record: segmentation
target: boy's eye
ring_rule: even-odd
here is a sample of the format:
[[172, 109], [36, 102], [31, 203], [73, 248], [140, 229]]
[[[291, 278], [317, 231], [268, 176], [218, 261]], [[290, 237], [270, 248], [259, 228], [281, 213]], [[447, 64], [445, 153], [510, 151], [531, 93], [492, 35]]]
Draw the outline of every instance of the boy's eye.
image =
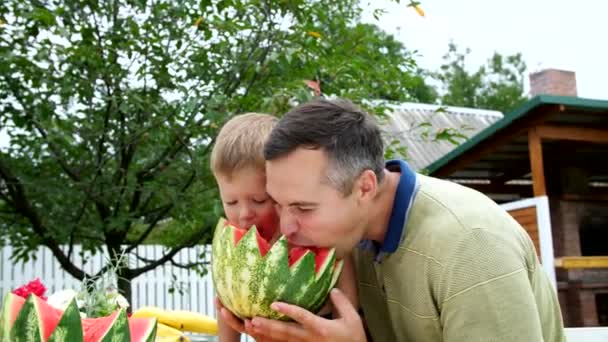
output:
[[225, 204], [230, 205], [234, 205], [238, 202], [236, 201], [225, 201]]
[[309, 212], [313, 210], [312, 208], [304, 207], [297, 207], [297, 210], [300, 212]]

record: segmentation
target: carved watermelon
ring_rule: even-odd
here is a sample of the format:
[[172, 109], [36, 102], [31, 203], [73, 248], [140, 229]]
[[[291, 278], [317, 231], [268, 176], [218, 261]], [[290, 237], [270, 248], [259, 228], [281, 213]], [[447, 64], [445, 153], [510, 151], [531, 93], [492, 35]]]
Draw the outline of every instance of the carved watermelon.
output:
[[286, 239], [283, 235], [271, 247], [254, 226], [247, 230], [238, 228], [222, 218], [218, 222], [214, 235], [212, 249], [212, 277], [218, 297], [227, 308], [240, 318], [251, 318], [257, 316], [283, 320], [290, 320], [269, 307], [275, 301], [281, 301], [297, 305], [313, 312], [318, 312], [326, 301], [329, 292], [335, 285], [342, 269], [343, 260], [336, 260], [335, 249], [295, 247], [290, 249]]
[[2, 311], [0, 330], [0, 341], [39, 341], [43, 342], [72, 341], [94, 342], [101, 341], [126, 341], [151, 342], [155, 340], [157, 323], [155, 318], [128, 318], [124, 310], [116, 311], [111, 315], [106, 317], [81, 319], [75, 300], [73, 300], [64, 311], [51, 307], [46, 301], [35, 295], [29, 295], [27, 300], [10, 292], [5, 299]]

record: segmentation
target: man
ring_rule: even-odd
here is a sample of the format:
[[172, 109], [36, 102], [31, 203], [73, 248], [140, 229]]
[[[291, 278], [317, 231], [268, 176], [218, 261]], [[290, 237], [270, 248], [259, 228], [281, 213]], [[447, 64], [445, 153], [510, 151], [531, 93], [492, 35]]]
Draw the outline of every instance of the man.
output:
[[[267, 192], [277, 203], [282, 231], [294, 245], [335, 246], [340, 256], [352, 251], [355, 255], [360, 304], [370, 335], [374, 341], [565, 341], [563, 325], [556, 295], [540, 265], [530, 238], [518, 223], [486, 196], [464, 186], [414, 173], [404, 161], [384, 161], [380, 129], [371, 117], [349, 102], [318, 99], [302, 105], [287, 113], [274, 128], [265, 146]], [[238, 327], [261, 340], [362, 341], [366, 339], [362, 323], [355, 308], [335, 289], [330, 296], [335, 309], [335, 319], [328, 320], [291, 305], [277, 302], [274, 308], [294, 318], [296, 323], [277, 322], [257, 317]], [[232, 325], [240, 324], [223, 309], [222, 314]]]

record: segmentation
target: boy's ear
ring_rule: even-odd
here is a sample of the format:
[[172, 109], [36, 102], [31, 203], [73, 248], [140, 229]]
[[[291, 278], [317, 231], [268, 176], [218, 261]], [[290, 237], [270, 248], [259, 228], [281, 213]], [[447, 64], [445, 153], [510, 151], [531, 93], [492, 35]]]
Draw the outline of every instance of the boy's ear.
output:
[[356, 190], [359, 200], [363, 201], [372, 199], [375, 195], [377, 191], [378, 184], [377, 182], [377, 178], [375, 174], [372, 170], [366, 170], [358, 177], [356, 184]]

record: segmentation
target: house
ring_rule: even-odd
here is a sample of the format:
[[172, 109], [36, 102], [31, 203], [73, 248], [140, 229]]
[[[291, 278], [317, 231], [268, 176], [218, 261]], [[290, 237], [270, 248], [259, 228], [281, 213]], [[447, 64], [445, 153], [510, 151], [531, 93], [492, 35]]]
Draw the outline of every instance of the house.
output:
[[[424, 167], [430, 175], [464, 184], [480, 191], [507, 207], [509, 203], [526, 199], [547, 199], [547, 227], [542, 229], [538, 214], [539, 206], [509, 211], [524, 227], [533, 239], [542, 262], [554, 276], [565, 323], [569, 327], [608, 326], [608, 101], [582, 98], [577, 96], [575, 73], [567, 71], [548, 69], [530, 75], [532, 99], [493, 122], [471, 138], [439, 158], [435, 158], [436, 152], [429, 148], [432, 162]], [[419, 158], [422, 165], [429, 160]]]

